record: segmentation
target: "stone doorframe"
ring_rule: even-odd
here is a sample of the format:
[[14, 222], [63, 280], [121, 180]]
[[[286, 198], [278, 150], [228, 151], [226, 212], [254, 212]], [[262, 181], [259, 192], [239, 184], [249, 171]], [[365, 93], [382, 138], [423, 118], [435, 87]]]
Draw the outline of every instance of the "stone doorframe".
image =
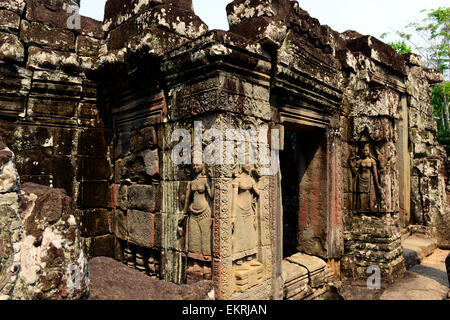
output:
[[[326, 186], [323, 190], [326, 194], [322, 196], [326, 199], [326, 203], [322, 208], [322, 213], [318, 223], [326, 225], [323, 240], [325, 244], [323, 254], [317, 254], [307, 248], [303, 248], [304, 253], [320, 256], [323, 259], [330, 262], [340, 259], [343, 253], [343, 240], [342, 201], [342, 189], [341, 146], [342, 142], [339, 127], [339, 121], [337, 116], [300, 107], [282, 106], [280, 109], [280, 121], [285, 131], [288, 128], [295, 130], [306, 126], [315, 129], [324, 129], [324, 140], [321, 144], [326, 154], [324, 162], [326, 180], [321, 183]], [[280, 216], [283, 223], [283, 208], [281, 203]], [[281, 243], [283, 243], [283, 233], [280, 231]], [[281, 176], [280, 178], [280, 191], [281, 189]], [[284, 139], [282, 147], [284, 146], [285, 140]]]

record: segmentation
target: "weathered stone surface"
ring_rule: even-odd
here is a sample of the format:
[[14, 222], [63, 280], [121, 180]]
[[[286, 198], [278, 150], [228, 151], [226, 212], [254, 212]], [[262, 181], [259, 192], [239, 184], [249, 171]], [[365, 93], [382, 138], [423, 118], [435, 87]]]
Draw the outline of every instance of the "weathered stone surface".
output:
[[431, 69], [425, 69], [425, 71], [426, 77], [429, 83], [432, 84], [440, 83], [444, 81], [444, 78], [441, 72], [437, 70]]
[[420, 260], [421, 261], [418, 257], [417, 251], [415, 250], [410, 249], [406, 248], [403, 248], [403, 254], [402, 254], [405, 260], [405, 266], [407, 270], [408, 270], [415, 265], [420, 264]]
[[119, 0], [111, 0], [107, 2], [105, 8], [105, 19], [104, 30], [110, 30], [115, 28], [119, 25], [125, 22], [134, 16], [144, 12], [155, 6], [164, 4], [165, 5], [175, 6], [188, 11], [193, 11], [192, 4], [192, 0], [152, 0], [148, 1], [136, 0], [127, 1]]
[[[442, 247], [448, 244], [448, 207], [445, 192], [445, 151], [438, 146], [429, 85], [442, 80], [440, 73], [422, 68], [419, 55], [400, 55], [377, 39], [351, 31], [340, 34], [307, 14], [296, 1], [234, 0], [226, 7], [231, 31], [210, 30], [193, 12], [191, 0], [108, 0], [105, 7], [105, 24], [81, 16], [81, 30], [68, 30], [69, 0], [32, 0], [26, 1], [0, 1], [0, 131], [15, 154], [21, 179], [67, 190], [79, 210], [87, 256], [115, 256], [151, 276], [178, 283], [212, 279], [220, 299], [274, 298], [305, 299], [315, 298], [327, 291], [325, 259], [335, 263], [334, 271], [355, 279], [367, 279], [367, 267], [379, 264], [384, 280], [393, 281], [404, 272], [400, 229], [411, 223], [422, 223]], [[202, 121], [202, 134], [214, 128], [217, 139], [199, 143], [209, 153], [228, 129], [255, 130], [280, 129], [281, 154], [274, 153], [275, 162], [282, 164], [281, 179], [276, 172], [266, 177], [260, 164], [247, 169], [237, 164], [206, 164], [201, 174], [191, 175], [190, 165], [175, 165], [171, 156], [179, 138], [171, 136], [179, 128], [193, 137], [194, 121]], [[17, 183], [10, 151], [0, 149], [0, 205], [17, 203]], [[54, 192], [47, 199], [56, 205], [44, 210], [38, 199], [31, 199], [50, 225], [58, 221], [70, 201]], [[298, 254], [283, 261], [281, 251], [288, 255], [303, 252], [323, 258], [315, 265]], [[46, 232], [27, 223], [24, 231], [39, 239]], [[6, 210], [2, 223], [14, 225], [14, 210]], [[5, 228], [4, 239], [16, 236], [19, 228]], [[4, 250], [7, 260], [14, 256], [11, 246]], [[60, 262], [60, 251], [53, 250], [54, 263]], [[46, 283], [44, 292], [57, 282], [54, 278]], [[309, 263], [307, 276], [302, 268]], [[195, 142], [186, 137], [188, 147]], [[240, 146], [246, 139], [238, 138]]]
[[84, 237], [104, 235], [110, 232], [112, 223], [111, 214], [105, 209], [90, 209], [92, 210], [87, 210], [83, 212], [80, 216], [80, 223], [81, 235]]
[[385, 287], [381, 287], [380, 289], [371, 289], [367, 288], [367, 284], [366, 281], [348, 281], [344, 282], [340, 288], [339, 293], [340, 298], [344, 300], [370, 301], [379, 300], [384, 291]]
[[89, 282], [87, 272], [87, 261], [84, 255], [81, 240], [78, 219], [72, 208], [71, 200], [62, 189], [54, 189], [36, 184], [26, 183], [22, 185], [19, 198], [19, 178], [14, 166], [14, 154], [5, 146], [0, 137], [1, 167], [1, 173], [0, 180], [2, 188], [0, 195], [0, 296], [4, 299], [80, 299], [87, 296], [89, 289]]
[[309, 270], [309, 272], [313, 273], [320, 270], [324, 269], [326, 266], [326, 262], [319, 258], [312, 256], [300, 253], [298, 253], [286, 259], [289, 262], [303, 266]]
[[436, 243], [432, 240], [422, 236], [416, 235], [414, 235], [402, 241], [402, 248], [410, 250], [416, 252], [416, 255], [419, 260], [420, 261], [424, 259], [426, 257], [433, 253], [433, 252], [436, 248]]
[[[55, 102], [54, 100], [48, 99], [38, 99], [30, 98], [28, 106], [29, 106], [29, 113], [35, 116], [41, 115], [46, 116], [50, 115], [66, 117], [74, 117], [76, 113], [77, 103], [73, 101], [59, 101]], [[76, 94], [76, 92], [73, 93]]]
[[422, 275], [417, 274], [407, 270], [403, 279], [390, 287], [380, 296], [380, 300], [436, 300], [440, 301], [447, 298], [448, 287], [438, 283], [434, 280]]
[[287, 29], [286, 22], [284, 20], [289, 12], [290, 6], [289, 1], [282, 1], [270, 2], [258, 0], [248, 1], [239, 0], [231, 2], [227, 7], [227, 14], [230, 27], [230, 31], [241, 34], [250, 39], [255, 38], [259, 40], [269, 41], [280, 46], [286, 35]]
[[0, 59], [13, 61], [14, 62], [23, 62], [25, 53], [23, 44], [19, 40], [15, 35], [7, 33], [0, 32]]
[[107, 207], [110, 203], [111, 198], [110, 191], [110, 187], [108, 181], [87, 181], [80, 183], [80, 186], [78, 202], [81, 208], [96, 208]]
[[158, 150], [147, 150], [142, 152], [134, 154], [125, 158], [116, 164], [116, 170], [119, 170], [119, 176], [125, 178], [125, 177], [129, 178], [138, 182], [144, 182], [152, 177], [160, 174], [159, 154]]
[[83, 249], [81, 241], [78, 218], [72, 208], [71, 200], [62, 189], [53, 189], [35, 184], [27, 183], [21, 186], [22, 192], [20, 197], [21, 205], [20, 214], [23, 220], [24, 228], [24, 235], [21, 245], [21, 267], [19, 275], [19, 280], [13, 295], [13, 299], [80, 299], [87, 296], [89, 289], [87, 262]]
[[113, 226], [114, 235], [119, 239], [124, 240], [128, 240], [128, 229], [127, 216], [125, 212], [118, 209], [114, 211]]
[[91, 180], [107, 180], [110, 176], [111, 169], [109, 164], [105, 157], [78, 157], [78, 179]]
[[[73, 14], [64, 9], [61, 9], [61, 6], [51, 7], [47, 5], [30, 0], [27, 0], [28, 2], [26, 13], [26, 19], [29, 21], [46, 23], [58, 28], [64, 29], [68, 29], [68, 23], [69, 19]], [[103, 39], [104, 35], [102, 28], [102, 23], [91, 18], [80, 16], [80, 28], [76, 31], [82, 34], [100, 39]]]
[[409, 96], [408, 103], [410, 107], [409, 138], [413, 146], [413, 150], [412, 158], [414, 159], [411, 180], [411, 200], [412, 206], [411, 211], [413, 219], [413, 223], [426, 225], [432, 230], [433, 236], [438, 239], [439, 243], [445, 246], [448, 227], [449, 214], [445, 189], [445, 183], [443, 177], [439, 177], [443, 167], [444, 152], [436, 141], [435, 134], [437, 130], [436, 123], [433, 117], [433, 111], [430, 104], [431, 96], [429, 84], [442, 80], [439, 73], [416, 66], [410, 66], [406, 86]]
[[68, 30], [64, 29], [59, 29], [50, 27], [45, 25], [41, 23], [33, 22], [30, 23], [25, 20], [22, 20], [20, 34], [20, 40], [29, 45], [32, 44], [36, 44], [55, 49], [63, 51], [74, 51], [74, 46], [75, 38], [73, 33]]
[[353, 110], [350, 116], [355, 116], [378, 117], [389, 116], [398, 119], [400, 116], [400, 99], [399, 95], [395, 91], [384, 88], [375, 88], [365, 92], [355, 101], [355, 105], [353, 106]]
[[363, 37], [348, 41], [348, 46], [350, 50], [360, 52], [377, 62], [384, 64], [400, 74], [406, 74], [405, 62], [402, 56], [396, 52], [393, 48], [379, 40], [371, 36], [365, 36]]
[[5, 10], [0, 10], [0, 30], [9, 31], [15, 32], [19, 30], [20, 20], [20, 16], [17, 14], [11, 11]]
[[154, 176], [159, 174], [160, 173], [160, 169], [159, 151], [157, 150], [148, 150], [143, 152], [143, 157], [145, 168], [145, 173], [149, 176]]
[[406, 61], [407, 64], [414, 66], [419, 66], [419, 68], [422, 64], [422, 58], [420, 55], [413, 53], [406, 53], [408, 54], [404, 54], [403, 56]]
[[106, 235], [91, 237], [85, 239], [85, 245], [86, 255], [90, 258], [102, 256], [110, 257], [114, 257], [115, 253], [114, 249], [115, 245], [115, 240], [113, 235], [109, 234]]
[[450, 208], [450, 193], [447, 192], [447, 211], [441, 215], [438, 215], [437, 222], [436, 220], [436, 224], [438, 227], [436, 232], [437, 242], [437, 246], [442, 249], [445, 249], [450, 250]]
[[191, 285], [178, 285], [158, 280], [151, 279], [143, 273], [132, 269], [112, 259], [103, 257], [92, 259], [89, 263], [91, 286], [89, 300], [213, 300], [215, 296], [212, 282], [208, 281], [204, 281]]
[[3, 0], [1, 1], [0, 2], [0, 8], [9, 10], [14, 12], [20, 15], [23, 11], [25, 9], [26, 1], [27, 0], [15, 0], [17, 1], [9, 0]]
[[182, 37], [193, 39], [197, 38], [205, 34], [208, 28], [195, 14], [182, 10], [181, 10], [174, 6], [157, 6], [149, 12], [145, 12], [136, 19], [136, 23], [145, 27], [150, 26], [168, 30]]
[[95, 128], [93, 129], [83, 130], [80, 135], [80, 141], [83, 142], [78, 144], [78, 152], [80, 155], [93, 156], [104, 156], [107, 150], [107, 145], [105, 139], [105, 133], [103, 129], [99, 128]]
[[319, 258], [301, 253], [298, 253], [283, 260], [282, 264], [283, 294], [285, 300], [294, 300], [313, 299], [326, 293], [329, 289], [330, 281], [331, 277], [327, 270], [325, 261]]
[[154, 127], [149, 127], [138, 130], [132, 134], [130, 142], [131, 142], [131, 149], [132, 153], [142, 151], [146, 149], [153, 149], [157, 144], [157, 135]]
[[383, 216], [379, 217], [364, 215], [360, 217], [355, 215], [346, 217], [345, 246], [345, 255], [341, 262], [341, 271], [348, 279], [367, 279], [366, 272], [368, 267], [375, 264], [380, 267], [383, 283], [392, 283], [397, 279], [402, 276], [405, 271], [405, 263], [402, 254], [403, 252], [400, 239], [401, 238], [400, 231], [397, 226], [396, 218]]
[[79, 59], [76, 54], [67, 52], [58, 52], [47, 49], [40, 48], [31, 46], [28, 50], [28, 56], [27, 67], [34, 69], [62, 69], [71, 72], [78, 70], [80, 64]]
[[[148, 51], [156, 56], [161, 56], [165, 53], [178, 47], [185, 43], [190, 39], [194, 39], [203, 35], [208, 31], [208, 27], [190, 10], [186, 10], [185, 2], [162, 1], [162, 4], [154, 6], [154, 2], [149, 3], [140, 1], [134, 1], [123, 5], [120, 1], [113, 1], [106, 4], [104, 30], [110, 30], [108, 36], [107, 43], [100, 55], [100, 66], [118, 61], [124, 61], [126, 55], [130, 52], [136, 52], [142, 50]], [[124, 10], [123, 13], [118, 10]]]
[[13, 294], [20, 268], [21, 250], [21, 242], [23, 238], [23, 225], [19, 213], [19, 206], [18, 187], [19, 179], [14, 162], [14, 155], [6, 146], [0, 136], [0, 171], [1, 169], [0, 182], [2, 191], [0, 193], [0, 299], [10, 299]]
[[134, 210], [129, 210], [127, 214], [127, 221], [128, 239], [135, 244], [149, 248], [153, 247], [155, 242], [154, 239], [155, 235], [154, 228], [154, 214], [147, 212], [140, 211]]
[[133, 186], [128, 187], [128, 203], [127, 207], [130, 209], [135, 209], [150, 212], [155, 212], [157, 208], [156, 196], [157, 196], [156, 188], [153, 186], [135, 185], [131, 185]]
[[17, 192], [19, 189], [18, 182], [19, 184], [19, 177], [15, 165], [15, 158], [13, 153], [3, 142], [3, 141], [0, 135], [0, 194], [4, 194], [13, 192]]
[[38, 3], [44, 5], [53, 9], [57, 8], [64, 9], [68, 6], [70, 6], [68, 5], [80, 7], [80, 1], [82, 0], [33, 0], [33, 2]]
[[80, 35], [82, 36], [77, 36], [75, 49], [77, 54], [82, 56], [97, 57], [99, 53], [99, 50], [101, 45], [101, 41], [98, 39], [87, 36]]

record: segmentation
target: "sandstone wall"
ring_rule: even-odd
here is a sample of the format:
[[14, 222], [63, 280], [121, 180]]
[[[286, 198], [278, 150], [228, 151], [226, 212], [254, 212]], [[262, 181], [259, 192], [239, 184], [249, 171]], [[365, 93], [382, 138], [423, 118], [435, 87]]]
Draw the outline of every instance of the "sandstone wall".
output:
[[409, 70], [407, 82], [409, 113], [410, 117], [409, 126], [409, 136], [411, 143], [412, 170], [411, 175], [411, 225], [429, 226], [429, 234], [437, 240], [439, 247], [448, 248], [450, 244], [449, 229], [449, 209], [447, 201], [446, 184], [447, 174], [446, 170], [447, 156], [445, 150], [436, 140], [437, 125], [433, 115], [433, 107], [430, 102], [431, 96], [429, 85], [443, 81], [442, 75], [436, 71], [422, 68], [420, 64], [420, 57], [409, 56]]
[[0, 6], [0, 67], [2, 75], [0, 89], [0, 131], [6, 142], [15, 153], [17, 158], [17, 167], [22, 183], [33, 182], [57, 188], [63, 188], [73, 200], [76, 207], [84, 211], [83, 222], [86, 226], [83, 233], [84, 237], [94, 237], [87, 242], [91, 255], [108, 254], [112, 247], [112, 236], [106, 236], [109, 232], [109, 214], [107, 210], [110, 201], [109, 190], [110, 166], [106, 157], [107, 153], [103, 122], [97, 108], [97, 87], [89, 73], [96, 62], [100, 45], [104, 36], [100, 22], [80, 16], [80, 29], [68, 29], [73, 18], [73, 14], [64, 9], [66, 1], [33, 1], [1, 1]]
[[[443, 151], [437, 146], [428, 84], [439, 81], [439, 75], [419, 67], [418, 56], [402, 55], [375, 38], [350, 31], [340, 34], [311, 17], [292, 0], [235, 0], [226, 7], [230, 31], [210, 30], [193, 11], [191, 0], [110, 0], [106, 2], [104, 24], [81, 16], [79, 30], [68, 29], [67, 21], [72, 16], [64, 10], [67, 1], [30, 1], [0, 2], [0, 67], [3, 76], [0, 80], [0, 132], [17, 156], [17, 168], [23, 182], [34, 182], [65, 190], [81, 213], [82, 234], [87, 240], [87, 254], [112, 256], [154, 278], [180, 283], [212, 279], [218, 299], [282, 299], [283, 231], [292, 230], [293, 250], [320, 257], [348, 277], [365, 279], [367, 266], [380, 265], [384, 279], [391, 282], [404, 272], [404, 264], [401, 255], [401, 235], [411, 223], [427, 224], [442, 244], [448, 243], [447, 212], [444, 181]], [[248, 149], [279, 145], [274, 154], [275, 164], [296, 167], [308, 162], [302, 170], [293, 170], [298, 186], [290, 196], [297, 202], [290, 229], [283, 227], [283, 177], [279, 170], [264, 176], [264, 165], [247, 168], [241, 164], [207, 163], [197, 169], [189, 164], [178, 166], [173, 163], [173, 154], [181, 137], [172, 135], [179, 128], [189, 136], [188, 146], [199, 144], [204, 152], [218, 146], [215, 139], [196, 143], [194, 137], [211, 129], [217, 139], [244, 144], [246, 137], [225, 137], [228, 129], [263, 130], [280, 129], [279, 141], [271, 141], [272, 133], [267, 135], [268, 144], [259, 143]], [[303, 138], [298, 157], [278, 156], [285, 146], [292, 145], [292, 132]], [[252, 213], [252, 223], [239, 223], [248, 218], [248, 212]], [[249, 198], [239, 197], [248, 191]]]
[[0, 153], [2, 161], [0, 167], [0, 182], [1, 186], [0, 203], [0, 299], [29, 300], [54, 299], [59, 300], [66, 299], [70, 300], [86, 298], [89, 293], [89, 285], [87, 263], [80, 232], [78, 215], [73, 211], [71, 198], [67, 196], [64, 190], [51, 188], [33, 183], [26, 183], [19, 186], [19, 178], [15, 166], [15, 157], [11, 150], [4, 145], [0, 136]]
[[[226, 129], [275, 128], [301, 130], [318, 127], [325, 134], [319, 148], [309, 150], [312, 162], [298, 189], [299, 206], [297, 232], [297, 250], [342, 264], [343, 275], [355, 278], [365, 277], [367, 266], [379, 265], [385, 280], [391, 282], [404, 272], [401, 245], [401, 230], [411, 222], [410, 195], [416, 196], [410, 169], [418, 155], [408, 152], [414, 131], [411, 119], [414, 113], [408, 79], [413, 72], [409, 56], [402, 56], [377, 39], [350, 31], [340, 34], [311, 17], [293, 1], [235, 1], [226, 8], [231, 31], [207, 31], [190, 10], [190, 5], [151, 2], [145, 7], [134, 1], [120, 9], [120, 1], [108, 1], [104, 29], [107, 33], [107, 44], [100, 56], [100, 66], [102, 98], [99, 107], [113, 114], [109, 127], [113, 134], [113, 159], [115, 163], [114, 199], [114, 230], [121, 243], [118, 254], [128, 264], [157, 277], [176, 282], [212, 277], [218, 297], [279, 297], [281, 282], [282, 238], [281, 176], [275, 175], [256, 179], [261, 190], [268, 192], [267, 198], [261, 197], [256, 261], [264, 266], [261, 270], [255, 265], [255, 275], [240, 272], [233, 241], [233, 183], [239, 174], [239, 167], [205, 165], [204, 172], [213, 190], [209, 205], [212, 212], [211, 259], [197, 261], [189, 251], [179, 218], [188, 215], [185, 193], [195, 178], [189, 166], [174, 167], [170, 157], [175, 145], [171, 140], [174, 129], [183, 129], [192, 136], [195, 130], [194, 121], [201, 121], [203, 127], [224, 133]], [[352, 170], [352, 161], [364, 159], [363, 150], [366, 143], [375, 174], [371, 172], [369, 197], [367, 208], [357, 205], [362, 192], [355, 190], [359, 177]], [[190, 28], [181, 30], [178, 22], [170, 20], [176, 17], [187, 20]], [[418, 77], [428, 83], [431, 72]], [[422, 95], [419, 99], [425, 106], [429, 102]], [[427, 120], [431, 119], [430, 110], [426, 110]], [[110, 79], [127, 79], [115, 83]]]

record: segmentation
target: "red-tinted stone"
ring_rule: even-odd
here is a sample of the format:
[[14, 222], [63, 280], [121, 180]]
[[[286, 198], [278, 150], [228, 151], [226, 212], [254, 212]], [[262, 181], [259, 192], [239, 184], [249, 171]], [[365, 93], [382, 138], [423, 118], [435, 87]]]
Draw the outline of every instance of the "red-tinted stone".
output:
[[91, 287], [89, 300], [207, 300], [211, 299], [209, 296], [213, 290], [213, 285], [211, 281], [203, 281], [190, 285], [178, 285], [160, 280], [152, 279], [146, 275], [119, 262], [109, 258], [99, 257], [91, 260], [89, 264]]

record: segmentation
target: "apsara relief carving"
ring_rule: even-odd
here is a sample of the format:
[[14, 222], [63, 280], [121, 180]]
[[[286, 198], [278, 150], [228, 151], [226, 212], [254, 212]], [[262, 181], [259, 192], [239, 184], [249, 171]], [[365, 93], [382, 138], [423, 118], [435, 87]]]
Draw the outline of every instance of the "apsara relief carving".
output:
[[381, 209], [382, 190], [380, 186], [377, 165], [377, 160], [371, 155], [370, 144], [365, 144], [362, 150], [362, 156], [357, 155], [350, 160], [350, 163], [353, 175], [353, 193], [352, 206], [355, 211], [362, 212], [379, 212]]
[[249, 164], [244, 164], [233, 180], [232, 213], [232, 237], [233, 259], [235, 271], [235, 277], [236, 281], [235, 290], [241, 292], [263, 281], [263, 265], [257, 258], [259, 237], [258, 232], [258, 218], [260, 207], [260, 190], [258, 189], [257, 182], [254, 176], [257, 175], [256, 170], [251, 168]]
[[179, 219], [179, 223], [178, 234], [180, 237], [185, 236], [186, 244], [186, 250], [188, 254], [188, 268], [187, 272], [188, 282], [200, 278], [211, 279], [212, 241], [212, 218], [211, 201], [213, 197], [210, 184], [205, 173], [205, 166], [202, 164], [194, 164], [192, 169], [195, 176], [194, 180], [188, 183], [184, 210], [187, 214]]

